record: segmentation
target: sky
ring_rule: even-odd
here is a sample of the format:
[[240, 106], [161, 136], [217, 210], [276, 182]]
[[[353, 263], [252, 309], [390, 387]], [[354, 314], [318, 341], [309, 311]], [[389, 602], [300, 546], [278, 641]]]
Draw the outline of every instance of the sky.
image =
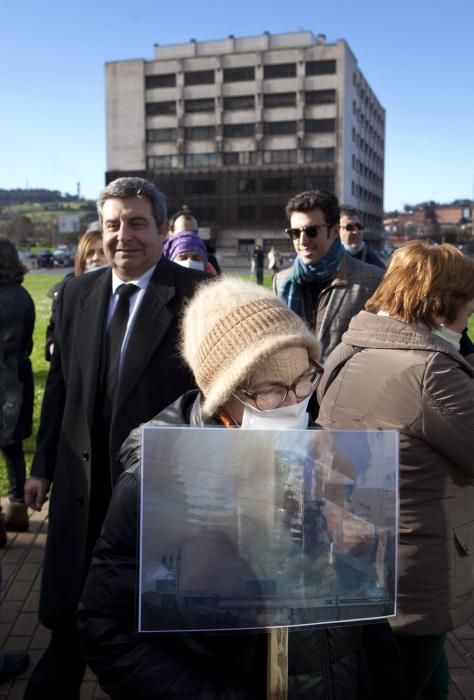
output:
[[74, 3], [63, 0], [25, 0], [21, 3], [0, 0], [0, 188], [45, 188], [75, 193], [79, 181], [83, 197], [95, 198], [105, 182], [105, 104], [104, 63], [111, 61], [153, 57], [153, 45], [223, 38], [231, 34], [242, 36], [305, 30], [326, 34], [328, 43], [343, 38], [348, 42], [365, 76], [386, 112], [385, 210], [401, 209], [405, 205], [431, 200], [442, 202], [474, 197], [474, 52], [473, 47], [474, 2], [470, 0], [335, 0], [331, 1], [273, 0], [269, 2], [242, 0], [235, 2], [142, 0], [138, 3], [121, 0], [83, 0]]

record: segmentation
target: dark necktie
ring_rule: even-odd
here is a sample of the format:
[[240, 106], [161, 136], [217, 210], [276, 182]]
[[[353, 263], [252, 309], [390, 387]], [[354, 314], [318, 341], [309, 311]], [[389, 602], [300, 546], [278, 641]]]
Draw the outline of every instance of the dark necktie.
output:
[[119, 377], [120, 355], [129, 317], [129, 311], [130, 299], [132, 295], [139, 291], [139, 287], [133, 284], [124, 284], [117, 288], [118, 301], [108, 327], [106, 337], [106, 388], [112, 408]]

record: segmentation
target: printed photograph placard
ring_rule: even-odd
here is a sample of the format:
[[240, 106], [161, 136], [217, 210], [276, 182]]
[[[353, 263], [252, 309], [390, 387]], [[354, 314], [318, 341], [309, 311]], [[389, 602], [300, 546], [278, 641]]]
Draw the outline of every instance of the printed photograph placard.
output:
[[312, 430], [284, 431], [178, 427], [146, 427], [142, 429], [143, 446], [141, 470], [139, 632], [235, 630], [301, 626], [381, 618], [395, 615], [397, 570], [398, 456], [398, 434], [394, 431], [346, 431]]

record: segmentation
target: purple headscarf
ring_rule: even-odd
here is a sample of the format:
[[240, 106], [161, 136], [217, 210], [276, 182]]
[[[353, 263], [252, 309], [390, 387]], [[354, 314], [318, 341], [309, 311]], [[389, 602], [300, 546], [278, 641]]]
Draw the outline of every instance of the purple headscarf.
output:
[[183, 231], [166, 240], [163, 245], [163, 253], [168, 260], [173, 260], [179, 255], [183, 253], [192, 252], [201, 256], [206, 264], [208, 261], [208, 253], [204, 242], [197, 233], [190, 231]]

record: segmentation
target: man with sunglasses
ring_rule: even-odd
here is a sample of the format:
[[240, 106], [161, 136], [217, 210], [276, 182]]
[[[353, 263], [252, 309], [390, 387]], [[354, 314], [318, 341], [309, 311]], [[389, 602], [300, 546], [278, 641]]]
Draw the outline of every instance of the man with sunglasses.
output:
[[334, 194], [321, 190], [303, 192], [290, 199], [286, 208], [289, 226], [286, 230], [292, 241], [297, 255], [291, 268], [279, 272], [274, 278], [273, 286], [275, 293], [315, 331], [321, 347], [321, 357], [323, 361], [339, 343], [353, 316], [363, 309], [366, 301], [373, 294], [383, 275], [383, 271], [379, 267], [360, 261], [345, 251], [340, 239], [339, 219], [340, 215], [338, 200]]
[[360, 220], [359, 214], [356, 208], [344, 204], [340, 206], [340, 238], [345, 251], [354, 257], [365, 262], [385, 269], [385, 265], [381, 259], [372, 251], [368, 247], [363, 239], [363, 233], [364, 227]]

